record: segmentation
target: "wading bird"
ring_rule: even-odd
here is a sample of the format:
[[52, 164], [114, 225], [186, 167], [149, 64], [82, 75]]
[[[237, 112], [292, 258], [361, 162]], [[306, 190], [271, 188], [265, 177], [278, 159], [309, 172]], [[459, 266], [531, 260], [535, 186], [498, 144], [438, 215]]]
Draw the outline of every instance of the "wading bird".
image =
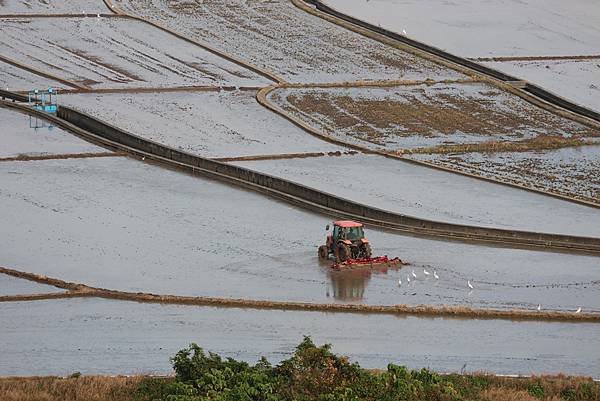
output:
[[434, 269], [433, 276], [436, 278], [434, 279], [439, 279], [439, 277]]
[[474, 288], [472, 284], [471, 285], [470, 280], [468, 280], [468, 284], [467, 282], [469, 288], [472, 289]]
[[429, 275], [431, 274], [425, 269], [423, 269], [423, 273], [428, 276]]
[[575, 313], [580, 313], [582, 309], [580, 306]]
[[541, 304], [538, 304], [537, 310], [540, 311], [541, 309]]
[[416, 278], [417, 277], [413, 269], [411, 273], [414, 278]]

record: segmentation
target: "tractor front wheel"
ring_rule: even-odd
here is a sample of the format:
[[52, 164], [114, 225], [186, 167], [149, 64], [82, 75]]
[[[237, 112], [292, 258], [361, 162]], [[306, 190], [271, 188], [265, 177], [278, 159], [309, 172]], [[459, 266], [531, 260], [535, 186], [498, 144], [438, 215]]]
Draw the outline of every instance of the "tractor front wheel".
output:
[[337, 263], [344, 262], [351, 257], [351, 252], [349, 246], [345, 244], [341, 243], [339, 245], [338, 243], [337, 254]]
[[318, 249], [318, 253], [319, 259], [323, 259], [321, 260], [327, 259], [328, 255], [328, 250], [326, 245], [320, 245]]

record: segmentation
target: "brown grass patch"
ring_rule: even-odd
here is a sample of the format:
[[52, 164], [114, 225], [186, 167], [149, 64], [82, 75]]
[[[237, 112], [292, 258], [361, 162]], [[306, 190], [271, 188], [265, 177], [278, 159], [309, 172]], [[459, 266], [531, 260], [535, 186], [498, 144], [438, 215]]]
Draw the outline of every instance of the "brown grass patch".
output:
[[600, 143], [596, 143], [590, 140], [583, 139], [579, 137], [566, 138], [561, 136], [541, 135], [525, 140], [512, 142], [491, 140], [479, 143], [457, 144], [445, 145], [407, 150], [398, 151], [399, 154], [436, 154], [459, 153], [486, 152], [524, 152], [542, 150], [554, 150], [567, 147], [575, 147], [593, 145], [600, 145]]
[[493, 387], [485, 390], [480, 394], [481, 400], [488, 401], [538, 401], [540, 400], [530, 395], [527, 391]]
[[134, 401], [134, 394], [142, 378], [141, 376], [125, 377], [82, 376], [65, 378], [53, 377], [7, 378], [0, 379], [0, 400], [5, 401]]
[[293, 94], [288, 94], [285, 100], [277, 99], [280, 105], [289, 112], [300, 112], [308, 116], [319, 125], [323, 121], [331, 121], [334, 125], [334, 129], [347, 130], [346, 134], [383, 145], [388, 137], [413, 137], [452, 136], [459, 132], [492, 138], [500, 136], [521, 139], [526, 131], [536, 134], [558, 136], [566, 132], [579, 137], [600, 137], [600, 132], [565, 119], [511, 97], [504, 101], [504, 107], [498, 107], [496, 103], [500, 92], [488, 92], [489, 97], [471, 97], [456, 96], [450, 93], [430, 93], [422, 87], [415, 87], [411, 92], [403, 93], [399, 99], [368, 99], [369, 91], [365, 90], [365, 97], [359, 98], [320, 91], [305, 91]]

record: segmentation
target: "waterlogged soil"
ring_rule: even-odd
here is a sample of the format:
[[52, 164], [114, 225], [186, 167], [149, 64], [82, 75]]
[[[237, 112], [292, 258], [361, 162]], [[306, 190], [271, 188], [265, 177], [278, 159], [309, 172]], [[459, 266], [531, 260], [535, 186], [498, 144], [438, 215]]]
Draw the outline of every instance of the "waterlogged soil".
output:
[[[381, 0], [377, 1], [353, 0], [325, 0], [327, 4], [345, 13], [398, 33], [405, 31], [407, 36], [463, 57], [482, 58], [514, 56], [526, 57], [539, 56], [582, 56], [599, 54], [600, 29], [597, 23], [600, 13], [600, 3], [587, 1], [535, 0], [491, 0], [483, 2], [469, 0], [457, 2], [438, 0], [424, 2], [417, 0]], [[575, 102], [600, 111], [600, 98], [598, 77], [600, 73], [598, 60], [589, 61], [511, 62], [493, 62], [484, 64], [514, 76], [531, 81]]]
[[[51, 286], [37, 283], [26, 280], [13, 277], [0, 273], [0, 297], [5, 296], [21, 295], [64, 292], [64, 290]], [[3, 309], [3, 304], [0, 309]]]
[[[588, 60], [516, 61], [489, 62], [483, 63], [490, 67], [532, 82], [588, 108], [600, 111], [600, 57]], [[600, 53], [598, 49], [595, 53]]]
[[13, 157], [28, 156], [55, 155], [77, 153], [92, 153], [107, 152], [106, 149], [93, 145], [51, 124], [44, 120], [33, 117], [8, 109], [0, 108], [0, 159]]
[[15, 14], [58, 14], [71, 13], [75, 14], [96, 13], [107, 13], [109, 10], [102, 1], [94, 0], [79, 0], [75, 1], [69, 0], [2, 0], [0, 3], [0, 15]]
[[289, 357], [304, 335], [311, 335], [316, 343], [333, 343], [333, 352], [345, 355], [367, 368], [384, 368], [391, 362], [418, 369], [425, 367], [444, 372], [481, 371], [503, 374], [523, 374], [562, 373], [600, 377], [600, 369], [598, 365], [600, 324], [514, 322], [499, 320], [471, 320], [305, 312], [263, 311], [248, 309], [222, 309], [186, 306], [153, 305], [95, 299], [75, 299], [3, 304], [0, 316], [2, 331], [0, 370], [1, 376], [50, 375], [67, 375], [75, 371], [87, 374], [172, 374], [169, 358], [193, 341], [208, 351], [254, 363], [265, 355], [273, 364]]
[[[349, 155], [340, 157], [324, 157], [313, 159], [273, 160], [236, 162], [237, 165], [279, 177], [365, 204], [398, 213], [432, 220], [471, 225], [596, 237], [600, 237], [600, 214], [597, 209], [551, 198], [519, 189], [503, 186], [375, 155]], [[598, 177], [580, 177], [581, 186], [592, 185]], [[584, 167], [584, 163], [575, 163], [584, 159], [571, 159], [571, 168]], [[586, 164], [589, 175], [593, 175], [595, 163]], [[556, 169], [567, 167], [567, 163], [556, 163]], [[548, 209], [553, 211], [552, 219], [547, 218]], [[548, 166], [540, 164], [537, 170], [542, 171]], [[500, 164], [504, 159], [498, 159], [496, 164]], [[599, 153], [600, 147], [592, 147]], [[530, 164], [537, 165], [534, 159]]]
[[387, 88], [327, 88], [281, 89], [270, 94], [270, 100], [304, 121], [334, 137], [372, 148], [393, 151], [443, 145], [455, 145], [493, 141], [519, 141], [532, 139], [541, 135], [568, 137], [600, 136], [600, 132], [563, 118], [538, 108], [511, 94], [481, 83], [440, 83], [431, 85], [410, 85]]
[[184, 151], [207, 157], [231, 157], [309, 152], [326, 152], [345, 150], [311, 136], [285, 119], [269, 111], [256, 101], [254, 91], [243, 91], [193, 92], [164, 92], [159, 95], [149, 93], [92, 95], [94, 94], [66, 95], [60, 99], [63, 103], [91, 114], [105, 121], [110, 121], [118, 127], [135, 134]]
[[[415, 155], [411, 157], [454, 169], [524, 186], [536, 189], [573, 197], [600, 205], [600, 177], [598, 173], [600, 166], [600, 146], [586, 146], [577, 148], [567, 148], [558, 150], [541, 152], [507, 153], [475, 153], [444, 155]], [[596, 217], [600, 214], [595, 210]]]
[[80, 17], [76, 18], [3, 19], [0, 23], [0, 53], [22, 63], [84, 85], [100, 88], [122, 88], [215, 85], [237, 85], [241, 86], [266, 85], [269, 81], [231, 62], [142, 22], [121, 18]]
[[40, 76], [21, 69], [9, 64], [0, 61], [0, 89], [12, 91], [28, 91], [34, 89], [61, 88], [65, 87], [65, 85], [56, 81], [49, 79]]
[[[0, 163], [1, 236], [0, 249], [1, 265], [92, 286], [134, 292], [328, 303], [355, 302], [374, 304], [434, 304], [507, 309], [520, 308], [535, 310], [540, 303], [544, 310], [575, 311], [579, 306], [588, 312], [600, 312], [600, 283], [597, 279], [598, 257], [488, 247], [422, 239], [373, 230], [366, 231], [376, 254], [400, 257], [411, 264], [399, 270], [336, 273], [317, 261], [317, 248], [325, 239], [324, 227], [330, 218], [298, 209], [258, 194], [126, 158], [98, 158]], [[471, 291], [467, 285], [468, 279], [476, 287]], [[434, 270], [440, 279], [433, 278]]]
[[598, 43], [600, 43], [600, 28], [597, 23], [600, 12], [600, 3], [587, 1], [537, 0], [490, 0], [483, 2], [472, 0], [453, 2], [442, 0], [433, 0], [425, 2], [418, 0], [380, 0], [372, 2], [363, 0], [325, 0], [324, 2], [340, 11], [390, 30], [400, 33], [404, 30], [407, 36], [462, 56], [471, 57], [508, 56], [549, 56], [598, 54]]
[[326, 82], [365, 79], [456, 79], [464, 76], [457, 72], [372, 40], [331, 23], [297, 8], [288, 0], [259, 1], [211, 0], [199, 2], [156, 0], [119, 0], [114, 3], [127, 12], [148, 18], [256, 65], [275, 72], [291, 82]]

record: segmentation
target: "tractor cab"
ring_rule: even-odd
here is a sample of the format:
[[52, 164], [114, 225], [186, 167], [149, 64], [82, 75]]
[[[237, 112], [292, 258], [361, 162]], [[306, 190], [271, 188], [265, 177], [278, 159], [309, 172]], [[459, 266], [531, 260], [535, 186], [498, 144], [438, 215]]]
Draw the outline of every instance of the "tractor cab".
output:
[[[336, 262], [344, 262], [349, 259], [371, 258], [371, 248], [368, 241], [364, 235], [363, 224], [352, 221], [342, 220], [344, 221], [333, 221], [333, 232], [327, 236], [326, 244], [319, 247], [319, 257], [322, 259], [327, 259], [331, 256], [335, 256]], [[327, 225], [325, 229], [329, 232], [331, 226]]]

